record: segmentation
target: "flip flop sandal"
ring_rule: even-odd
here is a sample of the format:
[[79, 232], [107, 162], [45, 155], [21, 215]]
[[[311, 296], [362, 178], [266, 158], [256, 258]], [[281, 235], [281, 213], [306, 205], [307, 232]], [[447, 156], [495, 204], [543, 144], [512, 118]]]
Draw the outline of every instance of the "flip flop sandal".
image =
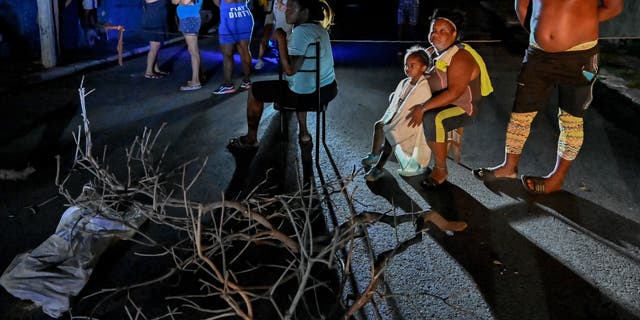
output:
[[157, 74], [153, 73], [155, 74], [146, 74], [143, 76], [147, 79], [160, 79], [164, 77], [163, 75]]
[[155, 74], [163, 76], [166, 76], [170, 74], [169, 72], [160, 70], [161, 71], [154, 71]]
[[445, 179], [443, 182], [439, 183], [433, 178], [430, 176], [429, 175], [426, 179], [421, 182], [421, 186], [426, 189], [436, 189], [441, 186], [447, 181]]
[[187, 82], [187, 84], [180, 87], [179, 90], [182, 91], [190, 91], [197, 90], [202, 88], [201, 84], [196, 84], [189, 82]]
[[241, 141], [241, 137], [235, 137], [230, 139], [227, 145], [228, 150], [229, 149], [237, 149], [248, 150], [258, 148], [258, 143], [257, 141], [251, 144], [244, 143]]
[[[530, 193], [535, 195], [539, 195], [546, 194], [545, 189], [545, 184], [544, 186], [545, 178], [523, 175], [521, 178], [521, 180], [522, 184], [525, 190]], [[530, 182], [528, 181], [533, 182], [533, 189], [530, 188], [527, 182]]]
[[496, 177], [494, 173], [494, 170], [492, 170], [488, 168], [478, 168], [480, 169], [476, 169], [472, 170], [472, 173], [475, 178], [482, 181], [487, 181], [487, 182], [499, 180], [508, 180], [517, 178], [517, 170], [515, 171], [516, 177], [510, 178], [512, 177]]

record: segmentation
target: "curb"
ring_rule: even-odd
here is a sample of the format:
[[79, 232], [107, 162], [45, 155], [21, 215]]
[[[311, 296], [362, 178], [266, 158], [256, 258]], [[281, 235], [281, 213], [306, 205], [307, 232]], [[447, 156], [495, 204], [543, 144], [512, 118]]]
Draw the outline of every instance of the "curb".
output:
[[[118, 61], [119, 57], [117, 54], [105, 58], [90, 60], [76, 63], [60, 67], [56, 67], [43, 71], [27, 75], [22, 78], [24, 84], [31, 85], [65, 76], [79, 72], [92, 67], [113, 62]], [[149, 45], [129, 50], [123, 52], [122, 57], [123, 59], [149, 51]], [[179, 37], [168, 40], [163, 43], [163, 46], [167, 45], [171, 45], [184, 40], [184, 36], [179, 36]]]
[[616, 91], [630, 100], [634, 104], [640, 107], [640, 89], [628, 88], [626, 84], [627, 82], [626, 80], [609, 72], [605, 68], [600, 68], [598, 79], [599, 81], [609, 88]]

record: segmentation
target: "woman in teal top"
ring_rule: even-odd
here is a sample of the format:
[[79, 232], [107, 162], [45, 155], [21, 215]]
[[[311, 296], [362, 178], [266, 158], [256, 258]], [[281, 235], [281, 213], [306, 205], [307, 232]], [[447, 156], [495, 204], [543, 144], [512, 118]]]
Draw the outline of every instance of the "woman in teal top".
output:
[[[269, 80], [255, 82], [249, 91], [247, 102], [247, 125], [248, 129], [246, 135], [230, 139], [228, 147], [232, 149], [253, 148], [258, 146], [257, 133], [265, 102], [275, 102], [283, 108], [296, 110], [299, 128], [299, 143], [305, 145], [312, 144], [306, 121], [306, 112], [310, 106], [315, 106], [317, 102], [315, 73], [302, 71], [315, 69], [315, 59], [319, 59], [320, 63], [319, 71], [321, 104], [325, 104], [335, 98], [338, 92], [334, 69], [334, 63], [331, 44], [327, 29], [331, 24], [333, 13], [326, 0], [288, 0], [286, 11], [286, 22], [295, 26], [289, 39], [284, 30], [280, 28], [276, 30], [274, 36], [278, 43], [278, 49], [281, 66], [285, 76], [285, 80]], [[320, 56], [316, 57], [315, 41], [319, 41], [320, 49]]]
[[179, 19], [179, 31], [183, 33], [191, 57], [192, 77], [186, 84], [180, 87], [181, 91], [199, 90], [201, 87], [199, 76], [200, 72], [200, 57], [198, 45], [198, 35], [201, 23], [200, 10], [203, 0], [172, 0], [172, 3], [178, 5], [176, 13]]

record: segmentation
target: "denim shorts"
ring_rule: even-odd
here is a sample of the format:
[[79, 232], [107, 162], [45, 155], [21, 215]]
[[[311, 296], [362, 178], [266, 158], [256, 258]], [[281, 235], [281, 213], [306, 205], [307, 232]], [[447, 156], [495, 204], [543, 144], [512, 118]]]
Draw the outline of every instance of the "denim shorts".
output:
[[201, 18], [199, 17], [188, 17], [186, 18], [180, 19], [179, 24], [179, 31], [185, 34], [198, 34], [199, 32], [200, 27], [201, 23]]

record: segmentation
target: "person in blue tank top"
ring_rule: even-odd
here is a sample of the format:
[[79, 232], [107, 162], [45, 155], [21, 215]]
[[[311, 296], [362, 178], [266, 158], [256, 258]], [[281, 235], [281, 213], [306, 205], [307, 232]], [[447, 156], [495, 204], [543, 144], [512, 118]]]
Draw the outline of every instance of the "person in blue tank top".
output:
[[218, 95], [234, 93], [236, 89], [232, 81], [234, 65], [233, 52], [236, 47], [241, 58], [243, 73], [243, 79], [240, 86], [241, 89], [249, 89], [251, 86], [250, 76], [252, 59], [249, 49], [254, 23], [252, 14], [247, 4], [247, 0], [213, 0], [216, 5], [220, 8], [220, 22], [218, 31], [220, 47], [223, 57], [223, 83], [212, 93]]
[[203, 0], [172, 0], [172, 3], [178, 5], [176, 11], [179, 21], [179, 31], [183, 33], [191, 59], [192, 75], [191, 80], [187, 81], [186, 85], [180, 87], [180, 91], [186, 91], [197, 90], [201, 88], [200, 76], [200, 64], [201, 60], [198, 45], [198, 35], [201, 24], [200, 8], [201, 8]]

